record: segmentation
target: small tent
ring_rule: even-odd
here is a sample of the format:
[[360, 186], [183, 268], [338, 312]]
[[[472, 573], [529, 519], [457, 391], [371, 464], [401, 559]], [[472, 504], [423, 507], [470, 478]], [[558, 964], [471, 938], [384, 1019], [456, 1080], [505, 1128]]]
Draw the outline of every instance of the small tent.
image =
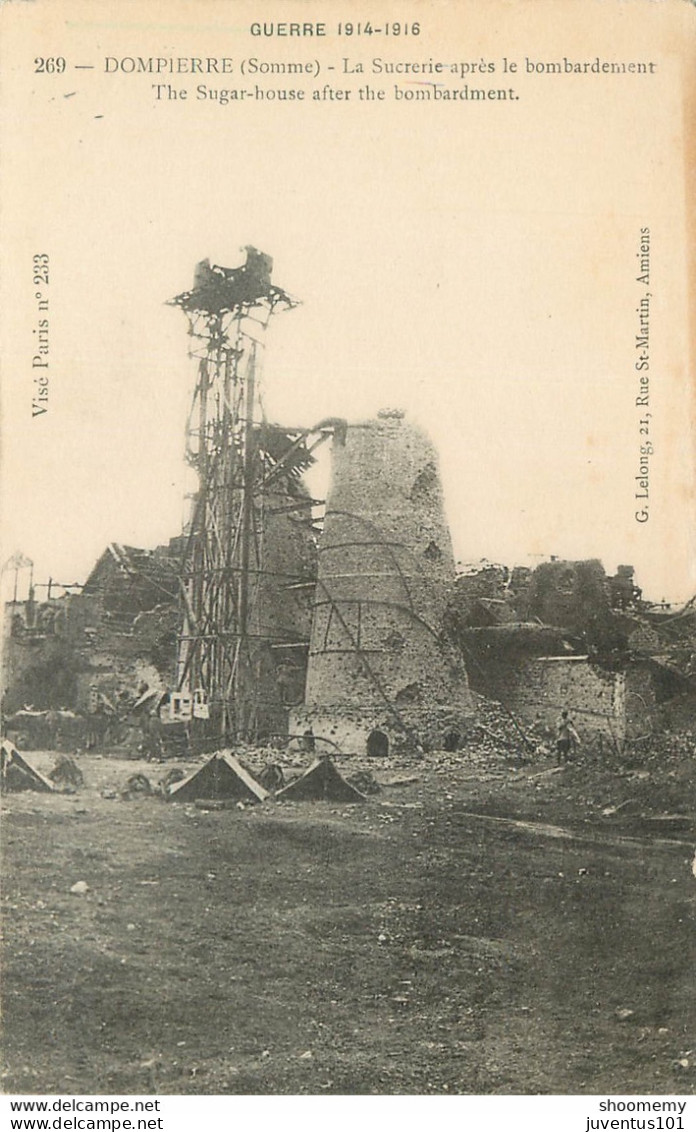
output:
[[308, 769], [297, 779], [290, 783], [276, 794], [276, 800], [328, 800], [340, 802], [360, 802], [366, 800], [366, 796], [344, 779], [328, 755], [316, 759]]
[[4, 740], [0, 746], [0, 786], [3, 792], [14, 792], [26, 790], [32, 790], [42, 792], [54, 792], [54, 785], [29, 763], [9, 740]]
[[203, 766], [194, 770], [181, 780], [172, 784], [167, 793], [168, 799], [180, 802], [187, 802], [199, 799], [217, 800], [222, 799], [235, 799], [240, 801], [261, 802], [268, 796], [267, 792], [238, 761], [228, 749], [214, 754]]

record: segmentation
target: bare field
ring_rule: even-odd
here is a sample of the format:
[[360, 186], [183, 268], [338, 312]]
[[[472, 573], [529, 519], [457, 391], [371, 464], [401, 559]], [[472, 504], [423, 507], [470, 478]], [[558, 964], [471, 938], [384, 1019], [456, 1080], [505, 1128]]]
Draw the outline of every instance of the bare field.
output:
[[[417, 779], [387, 786], [361, 806], [303, 802], [208, 811], [149, 798], [126, 801], [108, 795], [138, 770], [152, 778], [165, 771], [146, 763], [82, 755], [86, 786], [73, 796], [21, 793], [4, 798], [4, 1092], [22, 1093], [385, 1094], [422, 1093], [691, 1093], [696, 1079], [693, 829], [688, 822], [654, 820], [670, 800], [692, 798], [693, 773], [676, 777], [667, 800], [650, 778], [575, 767], [554, 771], [550, 761], [519, 768], [494, 757], [486, 768], [454, 755], [403, 767], [370, 765], [378, 780]], [[609, 816], [601, 811], [637, 796], [639, 801]], [[28, 756], [41, 769], [52, 765], [50, 754]], [[83, 896], [69, 892], [81, 880], [89, 887]], [[338, 761], [345, 774], [357, 764]]]

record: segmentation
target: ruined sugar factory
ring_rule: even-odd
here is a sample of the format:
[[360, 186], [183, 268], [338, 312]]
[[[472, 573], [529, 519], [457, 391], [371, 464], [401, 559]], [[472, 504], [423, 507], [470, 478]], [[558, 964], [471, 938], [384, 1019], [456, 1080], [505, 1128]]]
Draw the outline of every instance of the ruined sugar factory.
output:
[[[398, 408], [385, 409], [369, 420], [330, 419], [290, 426], [269, 422], [262, 409], [262, 357], [266, 333], [275, 314], [293, 309], [297, 301], [273, 282], [271, 257], [247, 247], [245, 264], [231, 269], [200, 262], [191, 289], [170, 301], [185, 314], [197, 367], [186, 431], [185, 457], [198, 482], [183, 531], [152, 551], [111, 543], [81, 586], [35, 585], [30, 561], [18, 553], [12, 561], [16, 592], [5, 608], [2, 684], [5, 733], [19, 748], [129, 746], [153, 757], [197, 755], [240, 745], [298, 746], [317, 753], [385, 757], [395, 752], [466, 751], [468, 739], [481, 725], [481, 710], [494, 706], [525, 742], [551, 735], [560, 710], [570, 709], [587, 737], [614, 747], [682, 710], [694, 692], [694, 605], [676, 611], [644, 601], [628, 565], [609, 577], [598, 560], [541, 562], [536, 568], [482, 565], [457, 571], [444, 505], [437, 453], [427, 434]], [[326, 499], [314, 499], [305, 478], [322, 446], [330, 448], [331, 474]], [[18, 599], [18, 579], [28, 574], [28, 596]]]

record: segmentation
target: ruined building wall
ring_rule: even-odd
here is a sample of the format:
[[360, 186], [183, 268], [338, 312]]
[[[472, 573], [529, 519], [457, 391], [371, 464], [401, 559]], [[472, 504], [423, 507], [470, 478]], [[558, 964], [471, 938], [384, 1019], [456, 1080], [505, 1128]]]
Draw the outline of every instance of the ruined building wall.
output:
[[29, 705], [39, 710], [74, 705], [77, 689], [77, 675], [79, 667], [68, 625], [69, 596], [42, 602], [31, 601], [9, 602], [4, 607], [1, 684], [2, 688], [3, 711], [6, 716]]
[[473, 711], [464, 665], [442, 632], [444, 613], [455, 573], [450, 535], [445, 519], [436, 452], [425, 434], [397, 413], [384, 413], [374, 420], [352, 425], [333, 441], [332, 477], [320, 549], [304, 710], [295, 713], [291, 726], [300, 732], [311, 725], [316, 735], [326, 736], [347, 751], [364, 751], [369, 734], [378, 729], [395, 745], [441, 746], [447, 729], [465, 729]]
[[162, 687], [169, 681], [173, 663], [177, 617], [176, 606], [162, 606], [134, 617], [130, 628], [116, 626], [104, 615], [101, 594], [94, 592], [89, 594], [71, 594], [36, 605], [28, 618], [27, 603], [11, 603], [6, 607], [3, 646], [3, 709], [8, 715], [30, 704], [36, 709], [65, 708], [85, 712], [89, 710], [92, 689], [96, 688], [114, 702], [122, 692], [133, 697], [144, 680], [153, 687]]
[[143, 681], [160, 688], [172, 680], [178, 611], [169, 569], [164, 587], [160, 575], [150, 577], [137, 567], [139, 563], [156, 564], [155, 553], [116, 547], [122, 559], [109, 548], [100, 558], [81, 593], [69, 593], [43, 602], [29, 601], [8, 604], [5, 609], [2, 657], [3, 710], [7, 715], [29, 704], [38, 710], [61, 708], [89, 712], [94, 688], [114, 702], [124, 695], [133, 699]]
[[554, 732], [561, 710], [568, 709], [575, 722], [582, 739], [590, 739], [599, 735], [621, 742], [626, 735], [626, 682], [624, 673], [604, 670], [582, 657], [510, 657], [496, 668], [489, 664], [486, 671], [485, 694], [499, 700], [523, 722], [542, 725]]
[[[134, 701], [143, 683], [163, 690], [175, 680], [177, 641], [181, 615], [178, 598], [177, 554], [183, 551], [177, 539], [152, 551], [111, 543], [91, 571], [81, 593], [67, 594], [49, 601], [9, 603], [5, 606], [1, 671], [4, 712], [10, 715], [30, 703], [37, 710], [60, 707], [89, 713], [95, 689], [115, 704]], [[277, 486], [257, 498], [254, 519], [253, 575], [250, 625], [254, 679], [260, 728], [267, 733], [285, 733], [290, 706], [303, 701], [316, 569], [316, 538], [312, 523], [311, 497], [298, 478], [278, 477]]]
[[654, 673], [649, 664], [638, 661], [629, 666], [626, 673], [626, 693], [627, 737], [631, 739], [652, 734], [656, 729], [664, 727], [668, 722], [668, 713], [662, 710], [656, 695]]

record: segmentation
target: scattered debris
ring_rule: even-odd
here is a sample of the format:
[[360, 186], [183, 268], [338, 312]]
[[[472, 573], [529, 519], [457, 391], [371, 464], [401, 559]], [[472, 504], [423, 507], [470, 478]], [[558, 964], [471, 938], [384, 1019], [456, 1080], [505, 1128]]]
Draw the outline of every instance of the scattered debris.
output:
[[562, 766], [555, 766], [530, 775], [525, 772], [520, 773], [517, 777], [519, 779], [524, 779], [529, 782], [549, 778], [563, 771], [564, 767]]
[[283, 769], [281, 765], [277, 763], [268, 763], [264, 768], [260, 775], [258, 780], [263, 787], [269, 792], [275, 792], [281, 789], [285, 784], [285, 778]]
[[373, 795], [379, 793], [381, 790], [380, 784], [369, 771], [363, 770], [355, 773], [348, 777], [347, 781], [364, 795]]
[[228, 749], [214, 754], [202, 767], [197, 768], [181, 780], [170, 787], [166, 796], [172, 801], [194, 801], [198, 799], [211, 799], [230, 798], [255, 802], [261, 802], [268, 796], [267, 792], [233, 755]]
[[55, 786], [64, 790], [74, 790], [84, 786], [84, 777], [81, 770], [73, 759], [66, 755], [59, 755], [53, 768], [48, 776]]
[[54, 792], [54, 785], [29, 763], [9, 740], [4, 740], [0, 746], [0, 787], [3, 792], [16, 792], [26, 790], [32, 790], [40, 792]]
[[82, 896], [87, 894], [89, 890], [89, 885], [84, 881], [79, 881], [72, 885], [70, 889], [70, 893], [74, 895]]
[[421, 777], [420, 775], [408, 775], [406, 776], [398, 776], [387, 779], [382, 778], [382, 786], [395, 787], [409, 785], [419, 782]]
[[121, 792], [121, 798], [124, 800], [129, 800], [135, 797], [152, 795], [153, 789], [149, 779], [143, 774], [137, 773], [130, 776], [127, 780]]
[[162, 794], [166, 795], [174, 784], [182, 780], [185, 776], [185, 772], [180, 768], [171, 768], [159, 781], [159, 788]]

